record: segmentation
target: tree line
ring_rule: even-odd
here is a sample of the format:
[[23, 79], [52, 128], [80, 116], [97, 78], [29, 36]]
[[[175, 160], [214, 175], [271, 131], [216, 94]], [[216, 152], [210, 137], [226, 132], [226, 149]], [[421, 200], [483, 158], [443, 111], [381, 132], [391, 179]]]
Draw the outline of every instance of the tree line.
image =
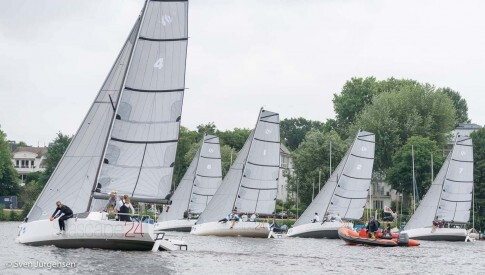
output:
[[[412, 193], [411, 145], [414, 149], [416, 178], [421, 198], [425, 193], [432, 181], [431, 166], [435, 168], [435, 176], [443, 163], [451, 132], [459, 123], [470, 122], [466, 100], [456, 91], [449, 88], [437, 88], [432, 85], [407, 79], [396, 79], [378, 80], [372, 77], [350, 79], [343, 86], [340, 92], [334, 94], [333, 105], [336, 117], [325, 121], [313, 121], [301, 117], [284, 119], [280, 122], [281, 140], [290, 149], [293, 162], [293, 170], [286, 173], [288, 180], [288, 192], [292, 194], [286, 208], [294, 207], [297, 188], [301, 210], [308, 205], [319, 190], [315, 190], [319, 179], [324, 183], [346, 152], [359, 129], [376, 133], [376, 149], [374, 171], [374, 180], [386, 181], [396, 190], [408, 196]], [[249, 135], [251, 129], [237, 128], [230, 130], [219, 130], [214, 123], [200, 124], [193, 130], [181, 126], [173, 179], [173, 189], [179, 183], [200, 145], [204, 134], [214, 134], [220, 138], [223, 175], [225, 174]], [[21, 189], [18, 184], [18, 176], [12, 165], [5, 134], [0, 131], [0, 195], [19, 195], [25, 209], [29, 209], [55, 168], [70, 140], [70, 136], [59, 133], [49, 147], [46, 170], [41, 173], [34, 173], [27, 176], [27, 184]], [[473, 133], [475, 164], [475, 191], [477, 215], [481, 226], [485, 226], [485, 129]], [[330, 143], [332, 148], [332, 152], [330, 160]]]

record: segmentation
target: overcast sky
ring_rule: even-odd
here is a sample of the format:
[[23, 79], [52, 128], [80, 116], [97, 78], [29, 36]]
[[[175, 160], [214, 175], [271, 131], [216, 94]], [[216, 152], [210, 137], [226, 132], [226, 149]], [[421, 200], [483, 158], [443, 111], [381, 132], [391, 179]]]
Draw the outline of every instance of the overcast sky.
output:
[[[391, 77], [412, 79], [433, 84], [439, 87], [448, 86], [460, 92], [467, 100], [472, 121], [481, 125], [485, 124], [485, 15], [485, 1], [407, 1], [241, 0], [191, 0], [189, 8], [189, 39], [186, 85], [189, 89], [185, 95], [181, 124], [193, 129], [201, 123], [215, 122], [219, 129], [231, 129], [235, 127], [253, 127], [260, 107], [281, 113], [281, 118], [302, 117], [322, 121], [335, 116], [331, 101], [334, 93], [338, 93], [345, 81], [354, 76], [376, 76], [379, 80]], [[144, 0], [0, 0], [0, 124], [10, 140], [22, 140], [32, 145], [46, 144], [53, 139], [58, 131], [68, 134], [74, 134], [82, 121], [127, 36], [143, 5]]]

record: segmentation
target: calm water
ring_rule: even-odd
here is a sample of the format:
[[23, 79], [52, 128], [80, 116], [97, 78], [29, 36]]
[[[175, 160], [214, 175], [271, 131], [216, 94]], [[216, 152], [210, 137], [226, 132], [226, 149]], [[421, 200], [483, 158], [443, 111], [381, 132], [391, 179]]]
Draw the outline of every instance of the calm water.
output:
[[[0, 274], [117, 274], [121, 275], [132, 274], [292, 274], [313, 274], [334, 273], [346, 274], [376, 272], [383, 274], [428, 273], [453, 274], [485, 274], [485, 241], [470, 243], [424, 242], [418, 248], [374, 248], [358, 246], [346, 246], [342, 240], [287, 239], [266, 239], [203, 237], [192, 236], [185, 233], [174, 233], [169, 236], [185, 240], [189, 245], [189, 252], [159, 252], [161, 253], [108, 251], [88, 249], [61, 249], [54, 247], [32, 247], [15, 243], [18, 223], [10, 222], [0, 222]], [[9, 263], [30, 261], [61, 262], [75, 262], [76, 268], [58, 268], [54, 269], [40, 268], [35, 269], [6, 267]]]

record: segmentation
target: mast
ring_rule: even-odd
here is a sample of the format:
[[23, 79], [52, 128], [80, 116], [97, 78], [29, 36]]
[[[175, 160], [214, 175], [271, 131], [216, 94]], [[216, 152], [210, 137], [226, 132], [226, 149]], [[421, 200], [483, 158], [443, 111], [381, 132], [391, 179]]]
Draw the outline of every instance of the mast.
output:
[[113, 129], [116, 118], [125, 86], [128, 73], [130, 70], [131, 65], [134, 51], [135, 51], [140, 33], [144, 20], [146, 12], [146, 8], [150, 0], [146, 0], [140, 16], [140, 20], [138, 26], [138, 31], [137, 29], [133, 45], [131, 49], [130, 54], [128, 60], [128, 64], [124, 73], [122, 82], [114, 111], [112, 117], [110, 125], [110, 129], [105, 139], [104, 149], [103, 150], [94, 180], [91, 195], [87, 207], [87, 212], [89, 212], [91, 208], [94, 193], [98, 184], [100, 174], [102, 165], [106, 156], [106, 152], [108, 147], [110, 138], [112, 134]]
[[414, 156], [414, 145], [412, 145], [412, 172], [413, 190], [413, 214], [416, 210], [416, 186], [415, 173]]
[[193, 189], [195, 182], [196, 177], [197, 179], [197, 170], [199, 163], [203, 146], [204, 146], [206, 135], [206, 133], [204, 133], [201, 146], [198, 151], [197, 154], [197, 160], [195, 168], [195, 173], [194, 173], [191, 186], [189, 199], [187, 203], [186, 211], [188, 211], [189, 213], [190, 204], [192, 197], [193, 193]]
[[332, 143], [330, 139], [330, 143], [329, 158], [329, 179], [330, 179], [332, 172]]
[[[236, 196], [235, 196], [232, 208], [233, 209], [235, 208], [236, 202], [239, 195], [240, 187], [241, 187], [242, 179], [244, 176], [245, 175], [248, 158], [251, 152], [251, 148], [254, 140], [255, 134], [255, 132], [252, 136], [247, 155], [246, 154], [245, 160], [243, 166], [242, 175], [239, 180], [238, 188], [237, 189]], [[256, 124], [254, 128], [254, 133], [261, 118], [261, 114], [262, 114], [263, 109], [261, 106], [260, 110]]]

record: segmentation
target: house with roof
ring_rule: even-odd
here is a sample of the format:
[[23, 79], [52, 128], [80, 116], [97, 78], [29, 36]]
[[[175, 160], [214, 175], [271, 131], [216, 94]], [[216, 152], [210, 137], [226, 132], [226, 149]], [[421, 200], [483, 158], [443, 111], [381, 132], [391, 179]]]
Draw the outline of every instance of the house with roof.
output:
[[27, 174], [39, 171], [44, 171], [46, 164], [46, 155], [48, 150], [47, 147], [17, 147], [12, 154], [12, 161], [14, 166], [18, 173], [21, 180], [21, 185], [25, 185], [25, 177]]

